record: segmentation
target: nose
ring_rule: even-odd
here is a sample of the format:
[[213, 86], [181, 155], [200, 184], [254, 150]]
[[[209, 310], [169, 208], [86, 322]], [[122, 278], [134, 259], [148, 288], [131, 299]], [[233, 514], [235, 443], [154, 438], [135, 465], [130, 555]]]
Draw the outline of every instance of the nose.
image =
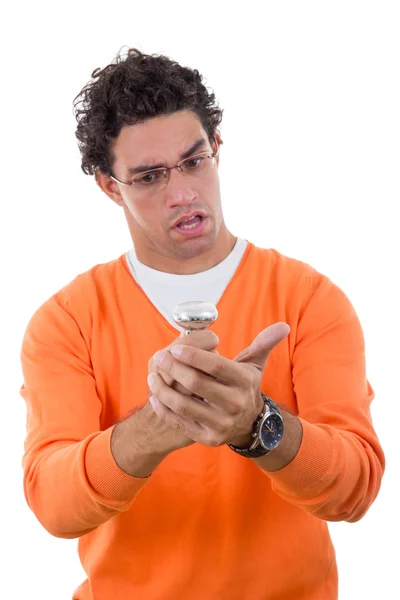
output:
[[188, 178], [181, 174], [178, 169], [172, 169], [169, 173], [169, 181], [165, 191], [166, 191], [167, 206], [172, 207], [176, 205], [180, 205], [184, 206], [189, 204], [198, 197], [198, 192], [193, 189], [193, 182], [190, 182]]

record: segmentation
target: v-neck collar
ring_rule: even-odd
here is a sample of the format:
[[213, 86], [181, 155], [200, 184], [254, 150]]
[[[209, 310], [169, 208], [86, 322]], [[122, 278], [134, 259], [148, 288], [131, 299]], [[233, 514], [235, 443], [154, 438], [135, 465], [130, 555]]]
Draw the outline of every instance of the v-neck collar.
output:
[[[132, 284], [138, 293], [142, 295], [144, 302], [148, 304], [158, 316], [158, 320], [162, 323], [165, 328], [176, 335], [180, 331], [174, 327], [157, 308], [151, 301], [145, 292], [133, 276], [127, 262], [126, 252], [119, 257], [118, 261], [123, 267], [123, 269], [128, 276]], [[231, 288], [239, 277], [248, 259], [250, 254], [254, 249], [254, 244], [253, 244], [247, 240], [247, 245], [243, 255], [234, 273], [222, 294], [216, 306], [219, 313], [223, 315], [223, 306], [226, 301], [226, 297], [229, 295]]]

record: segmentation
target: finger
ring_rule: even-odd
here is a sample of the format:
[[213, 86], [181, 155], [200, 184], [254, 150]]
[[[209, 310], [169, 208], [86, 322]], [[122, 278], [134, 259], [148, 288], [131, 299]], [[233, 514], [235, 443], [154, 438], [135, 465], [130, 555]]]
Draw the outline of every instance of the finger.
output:
[[265, 367], [266, 362], [270, 353], [276, 345], [286, 338], [290, 331], [290, 326], [286, 323], [280, 321], [269, 326], [260, 332], [253, 341], [250, 346], [241, 351], [234, 359], [235, 362], [241, 362], [252, 363], [262, 371]]
[[[187, 338], [187, 344], [198, 347], [207, 351], [216, 353], [216, 348], [219, 343], [218, 337], [211, 330], [201, 330], [193, 332], [190, 336], [183, 335], [175, 340], [164, 349], [168, 350], [177, 344], [182, 343], [183, 338]], [[173, 378], [163, 371], [156, 364], [153, 356], [149, 362], [148, 375], [152, 372], [158, 372], [164, 380], [167, 385], [173, 386], [183, 393], [191, 394], [189, 390], [184, 391], [184, 387], [175, 382]]]
[[159, 366], [156, 366], [155, 372], [157, 372], [163, 379], [166, 384], [170, 386], [173, 386], [175, 382], [172, 376], [171, 376]]
[[211, 351], [215, 349], [219, 344], [219, 339], [217, 335], [209, 329], [199, 330], [194, 331], [189, 335], [183, 334], [172, 342], [166, 349], [170, 349], [175, 345], [184, 343], [190, 346], [194, 346], [207, 351]]
[[231, 402], [232, 393], [232, 388], [228, 389], [226, 385], [213, 378], [197, 369], [184, 364], [174, 359], [170, 352], [160, 352], [155, 355], [155, 360], [162, 360], [162, 369], [184, 388], [185, 394], [189, 393], [190, 396], [194, 395], [200, 398], [206, 398], [208, 402], [224, 407], [228, 409]]
[[[166, 384], [182, 394], [186, 394], [188, 396], [194, 396], [197, 398], [204, 399], [201, 395], [195, 393], [194, 391], [187, 388], [181, 383], [175, 379], [161, 367], [157, 365], [156, 372], [160, 374]], [[210, 352], [216, 352], [216, 350], [210, 350]]]
[[168, 385], [174, 389], [186, 395], [192, 395], [192, 392], [186, 388], [160, 367], [158, 366], [157, 365], [156, 371], [162, 378], [166, 384], [167, 385]]
[[[224, 384], [235, 387], [242, 387], [246, 382], [246, 378], [242, 367], [236, 363], [222, 356], [184, 345], [178, 345], [170, 349], [170, 352], [178, 361], [203, 372]], [[163, 368], [170, 372], [163, 364]]]
[[149, 386], [153, 395], [175, 414], [187, 420], [194, 421], [206, 427], [219, 431], [223, 430], [226, 425], [227, 419], [223, 413], [216, 411], [214, 407], [190, 396], [186, 396], [167, 386], [157, 374], [153, 382], [149, 380]]
[[[198, 396], [196, 397], [201, 398], [201, 396], [188, 389], [178, 381], [174, 379], [171, 375], [166, 372], [168, 371], [163, 370], [162, 367], [157, 365], [156, 372], [158, 372], [163, 379], [166, 384], [169, 385], [178, 391], [184, 394]], [[209, 351], [218, 354], [216, 350]]]

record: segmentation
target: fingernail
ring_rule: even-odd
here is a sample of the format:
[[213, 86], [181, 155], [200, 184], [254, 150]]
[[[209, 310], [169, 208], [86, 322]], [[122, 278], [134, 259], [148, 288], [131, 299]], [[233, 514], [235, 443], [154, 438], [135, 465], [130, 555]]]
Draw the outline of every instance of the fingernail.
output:
[[154, 373], [150, 373], [147, 379], [149, 387], [151, 388], [154, 384], [156, 380], [156, 377]]
[[174, 345], [170, 350], [171, 354], [175, 357], [179, 357], [181, 354], [184, 348], [184, 346], [180, 345]]
[[154, 358], [157, 364], [160, 365], [162, 364], [165, 358], [165, 352], [163, 351], [158, 351], [154, 356]]
[[157, 404], [157, 402], [158, 402], [156, 397], [154, 396], [150, 396], [149, 400], [151, 405], [154, 409]]

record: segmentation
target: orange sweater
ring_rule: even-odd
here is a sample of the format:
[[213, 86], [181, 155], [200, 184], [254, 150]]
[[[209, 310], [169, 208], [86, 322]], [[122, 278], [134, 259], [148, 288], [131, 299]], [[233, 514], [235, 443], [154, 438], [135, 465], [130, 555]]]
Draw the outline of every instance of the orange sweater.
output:
[[364, 515], [379, 491], [385, 459], [372, 425], [369, 409], [374, 393], [366, 377], [363, 333], [357, 316], [347, 296], [326, 277], [307, 264], [249, 243], [238, 269], [218, 303], [219, 317], [212, 327], [220, 340], [219, 353], [232, 359], [264, 328], [280, 320], [291, 325], [290, 335], [271, 352], [262, 380], [262, 391], [301, 418], [304, 432], [299, 453], [289, 465], [277, 473], [266, 474], [253, 462], [236, 454], [226, 446], [211, 448], [196, 444], [168, 455], [148, 479], [133, 478], [120, 470], [110, 453], [110, 437], [114, 424], [148, 399], [147, 366], [150, 356], [177, 338], [179, 334], [154, 307], [130, 274], [124, 255], [108, 263], [97, 265], [74, 279], [40, 307], [30, 320], [23, 339], [21, 357], [24, 379], [20, 392], [27, 404], [27, 434], [23, 461], [25, 498], [37, 518], [54, 537], [79, 538], [79, 556], [88, 578], [73, 594], [75, 600], [205, 600], [273, 600], [334, 600], [337, 596], [337, 567], [326, 521], [356, 521]]

